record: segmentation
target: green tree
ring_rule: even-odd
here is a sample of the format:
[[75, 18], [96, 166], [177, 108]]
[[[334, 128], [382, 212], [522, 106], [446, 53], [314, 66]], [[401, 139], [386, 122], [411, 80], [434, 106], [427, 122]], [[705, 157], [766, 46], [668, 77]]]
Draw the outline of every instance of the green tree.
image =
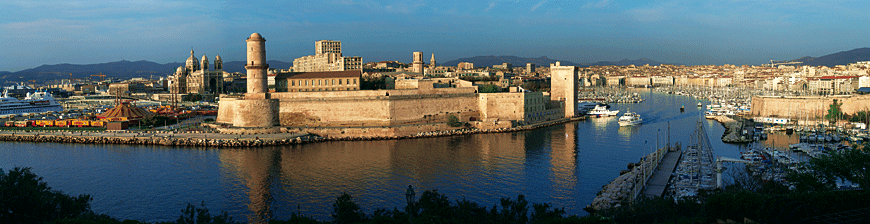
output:
[[8, 223], [42, 223], [53, 220], [75, 218], [90, 213], [89, 202], [93, 199], [88, 195], [70, 196], [56, 190], [52, 190], [42, 178], [31, 172], [31, 168], [25, 168], [15, 167], [7, 173], [0, 169], [0, 221]]
[[333, 205], [333, 210], [332, 217], [335, 223], [341, 224], [348, 223], [355, 223], [364, 222], [366, 219], [366, 215], [361, 211], [360, 207], [356, 203], [352, 201], [352, 197], [348, 193], [344, 193], [337, 198]]
[[829, 106], [828, 113], [826, 116], [827, 119], [832, 122], [836, 122], [842, 114], [840, 107], [843, 103], [838, 103], [837, 99], [833, 99], [833, 103]]
[[220, 215], [214, 216], [210, 215], [209, 211], [206, 207], [204, 201], [203, 201], [200, 208], [198, 208], [189, 203], [186, 208], [181, 211], [182, 215], [177, 219], [176, 223], [181, 224], [185, 224], [210, 223], [217, 224], [234, 223], [227, 213], [228, 212], [224, 212]]
[[[870, 162], [870, 154], [860, 149], [856, 145], [850, 149], [832, 152], [828, 155], [813, 158], [806, 164], [809, 171], [803, 172], [794, 172], [789, 175], [789, 180], [795, 181], [795, 186], [800, 190], [823, 190], [835, 188], [837, 179], [846, 180], [860, 185], [865, 188], [870, 187]], [[864, 148], [870, 147], [870, 143], [865, 143]]]
[[447, 124], [452, 127], [457, 127], [462, 126], [462, 122], [460, 122], [458, 118], [454, 115], [449, 115], [448, 118]]
[[478, 86], [479, 93], [496, 93], [500, 92], [500, 87], [496, 86], [497, 85], [486, 84], [482, 84]]

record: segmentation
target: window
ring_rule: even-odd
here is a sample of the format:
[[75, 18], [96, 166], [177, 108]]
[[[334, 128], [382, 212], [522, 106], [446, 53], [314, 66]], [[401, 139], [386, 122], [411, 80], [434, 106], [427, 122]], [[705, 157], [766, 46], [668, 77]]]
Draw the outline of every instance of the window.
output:
[[340, 85], [342, 84], [342, 80], [339, 79], [338, 82], [339, 86]]
[[355, 79], [353, 79], [353, 84], [357, 84], [357, 80]]

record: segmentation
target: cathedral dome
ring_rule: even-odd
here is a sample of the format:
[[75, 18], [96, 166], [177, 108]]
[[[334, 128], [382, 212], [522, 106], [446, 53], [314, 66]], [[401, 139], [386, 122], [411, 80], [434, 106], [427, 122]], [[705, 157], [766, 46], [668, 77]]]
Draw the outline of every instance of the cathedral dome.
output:
[[254, 33], [252, 34], [251, 34], [250, 38], [253, 39], [260, 39], [263, 37], [258, 33]]
[[179, 73], [177, 74], [183, 73], [184, 69], [184, 67], [180, 66], [176, 69], [176, 73]]
[[216, 62], [221, 61], [221, 57], [218, 55], [216, 55], [215, 60]]
[[198, 70], [199, 66], [199, 62], [194, 55], [194, 51], [192, 50], [191, 49], [191, 54], [187, 60], [186, 59], [185, 67], [192, 70]]

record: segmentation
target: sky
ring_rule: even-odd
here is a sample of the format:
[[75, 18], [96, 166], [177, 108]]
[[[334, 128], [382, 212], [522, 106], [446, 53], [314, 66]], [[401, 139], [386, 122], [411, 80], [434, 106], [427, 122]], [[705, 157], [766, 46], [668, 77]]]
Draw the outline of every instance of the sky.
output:
[[662, 62], [692, 65], [760, 64], [774, 60], [794, 59], [805, 56], [817, 56], [870, 46], [870, 4], [864, 1], [852, 1], [678, 0], [646, 1], [596, 0], [536, 0], [450, 1], [389, 0], [253, 1], [157, 1], [139, 0], [85, 1], [65, 0], [59, 1], [5, 0], [0, 3], [0, 71], [17, 71], [47, 64], [85, 64], [145, 60], [160, 63], [183, 62], [194, 49], [197, 59], [205, 55], [212, 61], [215, 55], [220, 55], [224, 62], [245, 60], [244, 39], [256, 31], [266, 38], [267, 59], [291, 62], [295, 58], [314, 54], [314, 41], [326, 39], [341, 41], [344, 56], [362, 56], [365, 62], [392, 60], [410, 62], [414, 51], [423, 51], [427, 62], [433, 52], [439, 63], [466, 57], [492, 55], [510, 55], [522, 57], [542, 57], [578, 62], [591, 62], [646, 58]]

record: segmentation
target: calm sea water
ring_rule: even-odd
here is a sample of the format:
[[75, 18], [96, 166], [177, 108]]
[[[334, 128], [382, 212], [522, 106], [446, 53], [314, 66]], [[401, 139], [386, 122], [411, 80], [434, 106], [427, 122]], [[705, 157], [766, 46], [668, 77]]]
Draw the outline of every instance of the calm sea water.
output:
[[[425, 190], [437, 190], [452, 200], [467, 199], [486, 206], [493, 206], [503, 197], [515, 198], [522, 193], [531, 203], [546, 203], [565, 208], [569, 214], [586, 215], [582, 208], [591, 202], [597, 192], [631, 162], [635, 162], [658, 146], [664, 146], [668, 140], [688, 145], [698, 122], [706, 128], [717, 155], [739, 158], [738, 146], [725, 144], [720, 141], [724, 128], [714, 121], [704, 120], [694, 98], [637, 90], [647, 100], [639, 104], [614, 104], [611, 109], [638, 112], [645, 119], [642, 125], [634, 127], [619, 127], [615, 118], [597, 118], [522, 132], [385, 141], [331, 142], [294, 146], [246, 149], [188, 148], [141, 146], [0, 142], [0, 168], [7, 170], [17, 166], [30, 167], [55, 189], [70, 194], [88, 194], [93, 197], [92, 210], [122, 219], [133, 219], [150, 222], [175, 220], [186, 205], [204, 202], [211, 212], [226, 211], [237, 220], [252, 220], [264, 215], [286, 220], [293, 211], [327, 221], [335, 198], [344, 192], [350, 193], [365, 212], [370, 213], [376, 208], [404, 208], [406, 187], [413, 184], [418, 196]], [[679, 112], [680, 105], [685, 105], [685, 112]]]

